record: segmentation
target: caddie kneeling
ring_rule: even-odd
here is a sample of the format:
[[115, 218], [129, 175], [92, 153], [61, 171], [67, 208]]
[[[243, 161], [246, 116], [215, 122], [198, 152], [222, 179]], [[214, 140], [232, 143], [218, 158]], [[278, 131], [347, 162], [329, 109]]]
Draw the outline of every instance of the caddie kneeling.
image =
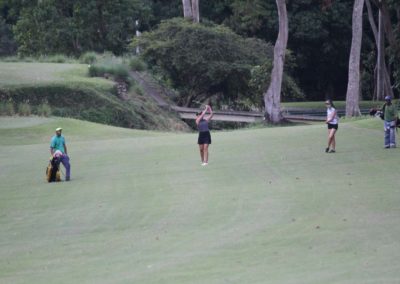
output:
[[56, 135], [53, 136], [51, 140], [50, 147], [50, 152], [53, 158], [55, 154], [59, 155], [59, 152], [61, 152], [60, 161], [62, 163], [66, 170], [66, 181], [70, 181], [70, 170], [71, 166], [70, 165], [69, 158], [67, 150], [67, 147], [64, 136], [62, 134], [62, 128], [57, 128], [56, 131]]

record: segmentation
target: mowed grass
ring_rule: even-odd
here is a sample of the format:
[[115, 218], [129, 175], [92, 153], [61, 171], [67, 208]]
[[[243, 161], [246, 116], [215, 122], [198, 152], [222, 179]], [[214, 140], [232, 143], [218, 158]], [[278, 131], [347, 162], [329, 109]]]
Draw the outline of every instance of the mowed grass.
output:
[[[310, 102], [283, 102], [282, 105], [283, 108], [287, 108], [306, 109], [320, 109], [325, 110], [325, 101], [312, 101]], [[360, 101], [359, 104], [360, 109], [367, 109], [375, 107], [381, 108], [384, 102], [382, 101]], [[335, 106], [339, 109], [345, 109], [346, 107], [346, 102], [344, 101], [334, 101]]]
[[[326, 130], [324, 125], [261, 129], [213, 133], [209, 167], [200, 167], [195, 134], [177, 134], [137, 131], [102, 126], [84, 122], [56, 118], [25, 121], [0, 118], [0, 283], [400, 283], [400, 224], [399, 149], [384, 150], [381, 120], [365, 120], [340, 124], [337, 154], [324, 154]], [[72, 167], [72, 182], [47, 184], [43, 178], [48, 156], [48, 142], [55, 126], [63, 126], [69, 149]]]
[[31, 85], [39, 85], [63, 83], [68, 84], [89, 84], [108, 89], [112, 87], [112, 82], [101, 78], [92, 78], [88, 77], [88, 65], [82, 64], [45, 63], [29, 63], [23, 62], [19, 63], [11, 62], [0, 62], [0, 87]]

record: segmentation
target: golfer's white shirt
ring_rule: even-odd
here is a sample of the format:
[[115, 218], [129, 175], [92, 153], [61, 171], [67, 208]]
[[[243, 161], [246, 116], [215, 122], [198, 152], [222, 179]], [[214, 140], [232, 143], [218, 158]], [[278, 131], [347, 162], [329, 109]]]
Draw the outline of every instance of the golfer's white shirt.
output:
[[335, 113], [336, 109], [332, 107], [329, 107], [327, 110], [327, 114], [328, 120], [332, 118], [332, 116], [334, 116], [332, 120], [328, 123], [333, 124], [338, 124], [338, 117], [336, 112], [336, 116]]

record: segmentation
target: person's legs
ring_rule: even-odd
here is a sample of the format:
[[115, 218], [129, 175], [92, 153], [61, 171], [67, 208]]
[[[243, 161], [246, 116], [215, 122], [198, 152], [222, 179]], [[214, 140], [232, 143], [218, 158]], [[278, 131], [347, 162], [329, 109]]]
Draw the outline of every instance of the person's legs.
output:
[[384, 121], [384, 147], [386, 148], [390, 148], [390, 122], [388, 122]]
[[395, 131], [396, 128], [392, 126], [390, 129], [390, 146], [391, 148], [395, 148], [396, 146]]
[[208, 150], [209, 144], [204, 144], [204, 163], [208, 163], [209, 154]]
[[203, 144], [199, 144], [199, 147], [201, 159], [202, 164], [204, 161], [204, 145]]
[[[336, 146], [336, 142], [335, 135], [336, 131], [333, 131], [331, 143], [331, 149], [335, 151]], [[334, 130], [333, 128], [332, 130]]]
[[326, 153], [328, 153], [330, 146], [331, 143], [330, 138], [330, 129], [328, 129], [328, 145], [326, 149], [325, 150]]
[[327, 150], [330, 150], [328, 149], [332, 147], [330, 146], [333, 146], [332, 149], [335, 149], [336, 144], [335, 141], [335, 135], [336, 129], [328, 129], [328, 145]]
[[71, 166], [70, 168], [69, 157], [67, 155], [63, 155], [61, 159], [61, 163], [62, 163], [66, 170], [66, 181], [69, 181], [70, 179], [70, 170]]
[[331, 130], [330, 128], [328, 139], [328, 150], [329, 148], [331, 149], [330, 152], [335, 152], [336, 143], [335, 138], [336, 129], [332, 128]]

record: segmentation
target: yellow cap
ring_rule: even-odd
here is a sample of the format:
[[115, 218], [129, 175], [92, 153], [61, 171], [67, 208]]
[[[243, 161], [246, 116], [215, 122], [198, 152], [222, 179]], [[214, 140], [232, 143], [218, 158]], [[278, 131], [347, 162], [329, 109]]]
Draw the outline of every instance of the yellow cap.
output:
[[62, 128], [58, 127], [60, 128], [56, 128], [56, 131], [62, 131]]

